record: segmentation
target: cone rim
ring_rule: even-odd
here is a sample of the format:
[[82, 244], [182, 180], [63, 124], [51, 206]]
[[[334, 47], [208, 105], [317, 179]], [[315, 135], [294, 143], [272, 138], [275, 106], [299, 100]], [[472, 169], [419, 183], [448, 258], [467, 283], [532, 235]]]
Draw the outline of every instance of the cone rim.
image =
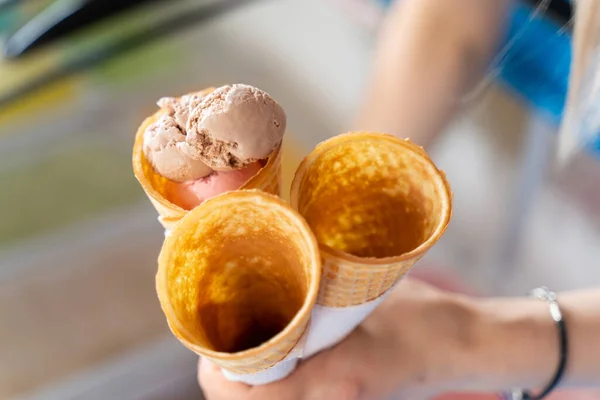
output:
[[453, 195], [448, 181], [444, 172], [440, 170], [421, 147], [407, 139], [401, 139], [391, 134], [365, 131], [356, 131], [338, 135], [319, 143], [301, 162], [295, 173], [290, 190], [290, 202], [293, 208], [299, 213], [298, 206], [300, 186], [312, 165], [321, 154], [338, 145], [350, 141], [364, 139], [384, 140], [403, 147], [418, 157], [435, 171], [439, 181], [437, 186], [441, 188], [445, 198], [445, 206], [440, 221], [430, 236], [416, 248], [408, 252], [396, 256], [382, 257], [359, 257], [343, 251], [335, 249], [319, 241], [319, 248], [330, 259], [336, 259], [342, 262], [368, 265], [372, 267], [380, 266], [383, 270], [388, 265], [423, 256], [442, 236], [446, 230], [452, 215], [452, 205]]

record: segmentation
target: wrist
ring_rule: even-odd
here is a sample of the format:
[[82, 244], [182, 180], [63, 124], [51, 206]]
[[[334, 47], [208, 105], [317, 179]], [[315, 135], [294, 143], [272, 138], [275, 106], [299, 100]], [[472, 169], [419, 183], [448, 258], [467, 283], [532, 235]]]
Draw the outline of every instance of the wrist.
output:
[[532, 389], [544, 386], [553, 375], [559, 362], [558, 333], [545, 302], [535, 299], [524, 298], [522, 299], [492, 299], [479, 301], [476, 306], [477, 318], [473, 328], [473, 336], [478, 338], [476, 344], [471, 348], [472, 352], [468, 356], [470, 382], [464, 382], [468, 388], [487, 390], [505, 390], [519, 387]]

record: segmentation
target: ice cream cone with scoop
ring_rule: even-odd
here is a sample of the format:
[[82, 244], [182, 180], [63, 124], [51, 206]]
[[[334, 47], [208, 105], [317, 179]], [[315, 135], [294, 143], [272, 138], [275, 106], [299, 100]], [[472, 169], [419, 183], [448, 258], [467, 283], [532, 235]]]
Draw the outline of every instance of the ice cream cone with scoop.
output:
[[238, 84], [209, 89], [175, 98], [161, 98], [158, 103], [160, 109], [142, 123], [136, 134], [132, 157], [134, 173], [149, 198], [159, 213], [159, 221], [169, 231], [190, 210], [205, 200], [224, 192], [239, 189], [258, 189], [280, 195], [281, 167], [280, 149], [286, 126], [286, 115], [282, 108], [264, 91], [250, 86]]

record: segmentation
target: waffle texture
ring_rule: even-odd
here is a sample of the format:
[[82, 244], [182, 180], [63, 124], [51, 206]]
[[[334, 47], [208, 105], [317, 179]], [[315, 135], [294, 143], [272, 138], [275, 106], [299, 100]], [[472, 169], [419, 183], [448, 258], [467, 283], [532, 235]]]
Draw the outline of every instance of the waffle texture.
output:
[[302, 337], [308, 325], [317, 296], [321, 274], [321, 263], [317, 242], [304, 219], [287, 204], [277, 197], [258, 190], [231, 191], [206, 201], [187, 214], [175, 227], [165, 241], [159, 257], [159, 267], [156, 280], [158, 297], [172, 332], [185, 346], [233, 373], [250, 374], [262, 371], [284, 359]]
[[365, 303], [382, 295], [404, 276], [410, 269], [441, 237], [450, 221], [452, 205], [452, 194], [444, 173], [438, 169], [421, 147], [391, 135], [366, 132], [355, 132], [337, 136], [320, 144], [302, 162], [295, 175], [290, 196], [292, 205], [307, 221], [319, 242], [323, 263], [323, 275], [318, 304], [330, 307], [346, 307]]

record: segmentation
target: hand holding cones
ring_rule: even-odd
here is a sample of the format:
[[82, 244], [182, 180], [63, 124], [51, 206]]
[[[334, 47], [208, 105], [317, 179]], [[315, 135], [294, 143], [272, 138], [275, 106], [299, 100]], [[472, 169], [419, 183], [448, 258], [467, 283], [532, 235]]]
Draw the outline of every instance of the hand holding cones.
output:
[[446, 178], [419, 146], [390, 135], [362, 132], [340, 135], [318, 145], [298, 167], [291, 189], [291, 207], [270, 193], [279, 194], [281, 169], [280, 148], [274, 150], [261, 170], [240, 188], [205, 201], [189, 212], [172, 202], [174, 183], [156, 173], [142, 152], [144, 130], [160, 115], [160, 111], [143, 122], [137, 133], [133, 153], [133, 164], [135, 175], [159, 213], [159, 221], [172, 232], [166, 239], [160, 254], [156, 282], [159, 299], [172, 332], [188, 348], [220, 365], [229, 379], [254, 384], [263, 384], [283, 378], [292, 372], [299, 358], [312, 355], [339, 342], [367, 317], [391, 289], [441, 237], [450, 221], [452, 206], [452, 194]]

